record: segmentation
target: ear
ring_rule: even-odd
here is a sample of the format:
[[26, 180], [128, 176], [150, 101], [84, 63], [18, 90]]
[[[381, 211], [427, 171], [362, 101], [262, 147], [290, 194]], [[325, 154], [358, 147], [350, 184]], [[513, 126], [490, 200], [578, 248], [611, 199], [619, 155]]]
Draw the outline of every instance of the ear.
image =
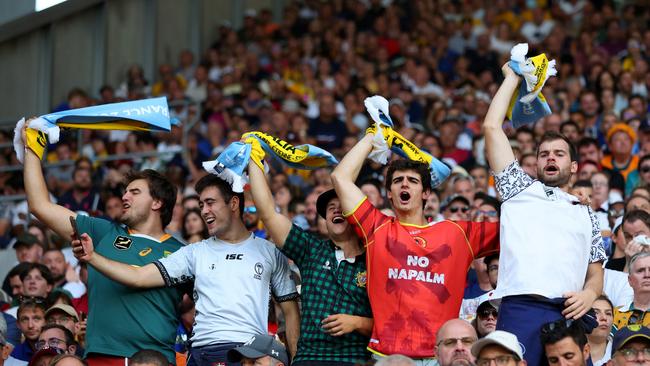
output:
[[423, 200], [427, 200], [431, 194], [431, 189], [429, 188], [427, 189], [425, 189], [422, 194], [422, 198]]
[[590, 344], [588, 343], [584, 346], [583, 351], [583, 356], [585, 360], [589, 359], [590, 355]]
[[574, 161], [572, 161], [571, 164], [571, 173], [573, 174], [577, 173], [578, 169], [578, 162]]
[[152, 204], [151, 209], [154, 211], [158, 211], [162, 209], [163, 204], [161, 200], [154, 199]]
[[69, 354], [74, 354], [72, 355], [76, 354], [77, 346], [75, 345], [70, 345], [69, 344], [68, 349]]
[[47, 290], [48, 294], [52, 291], [53, 287], [52, 285], [47, 285]]
[[239, 197], [234, 195], [229, 202], [230, 210], [234, 212], [235, 211], [239, 208], [239, 204], [240, 200]]

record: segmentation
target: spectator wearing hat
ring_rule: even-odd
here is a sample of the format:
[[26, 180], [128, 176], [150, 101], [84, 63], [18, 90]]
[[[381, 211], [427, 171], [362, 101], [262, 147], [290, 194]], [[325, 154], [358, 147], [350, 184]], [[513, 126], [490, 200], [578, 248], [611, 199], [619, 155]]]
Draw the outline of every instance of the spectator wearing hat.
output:
[[626, 181], [625, 188], [625, 196], [631, 196], [633, 189], [639, 186], [643, 186], [647, 187], [650, 186], [650, 154], [640, 157], [638, 165], [638, 169], [630, 172]]
[[593, 308], [599, 325], [589, 334], [587, 336], [590, 347], [590, 353], [594, 366], [600, 366], [604, 364], [610, 359], [611, 355], [612, 344], [610, 336], [613, 322], [613, 304], [606, 296], [602, 295], [594, 301]]
[[650, 330], [647, 326], [638, 325], [630, 325], [622, 328], [615, 334], [612, 342], [611, 359], [608, 364], [610, 366], [621, 366], [646, 365], [650, 364]]
[[[627, 265], [628, 271], [628, 280], [633, 292], [633, 300], [631, 303], [614, 308], [614, 326], [620, 329], [627, 325], [640, 324], [644, 326], [650, 325], [650, 295], [650, 252], [646, 251], [642, 251], [631, 257]], [[647, 246], [646, 243], [641, 245]]]
[[[45, 314], [45, 318], [47, 325], [56, 324], [64, 327], [71, 332], [74, 340], [77, 341], [77, 334], [80, 329], [79, 317], [76, 311], [72, 306], [65, 304], [55, 304], [48, 309]], [[77, 342], [75, 354], [82, 356], [84, 351], [82, 347]]]
[[25, 339], [21, 344], [15, 346], [11, 354], [16, 359], [29, 362], [36, 352], [36, 344], [42, 328], [45, 324], [45, 315], [46, 307], [43, 299], [25, 299], [18, 308], [17, 316], [18, 326], [22, 333]]
[[471, 321], [477, 333], [479, 339], [483, 338], [495, 331], [498, 314], [498, 310], [496, 306], [491, 303], [493, 292], [491, 291], [479, 297], [478, 302], [480, 303], [476, 309], [475, 318]]
[[16, 257], [19, 263], [25, 262], [34, 263], [40, 262], [42, 255], [46, 248], [44, 246], [38, 239], [36, 236], [29, 234], [25, 233], [18, 236], [15, 243], [14, 243], [13, 247], [16, 252]]
[[590, 348], [582, 322], [571, 319], [559, 319], [559, 320], [544, 324], [541, 329], [540, 339], [549, 365], [587, 366], [590, 356]]
[[605, 168], [621, 174], [626, 179], [631, 172], [637, 170], [639, 161], [639, 157], [632, 154], [632, 150], [637, 138], [636, 132], [631, 127], [624, 123], [615, 123], [607, 132], [606, 139], [611, 153], [607, 155], [601, 160], [601, 165]]
[[514, 334], [504, 331], [498, 330], [491, 333], [474, 343], [471, 349], [471, 353], [476, 359], [475, 366], [490, 366], [494, 363], [498, 366], [514, 366], [519, 365], [524, 366], [527, 364], [523, 357], [523, 351], [520, 343]]
[[[260, 212], [260, 216], [271, 236], [272, 240], [281, 251], [295, 262], [301, 273], [302, 287], [302, 314], [300, 334], [297, 353], [293, 361], [293, 365], [308, 365], [321, 362], [330, 364], [349, 365], [367, 361], [370, 356], [366, 348], [373, 324], [372, 313], [366, 290], [367, 278], [365, 251], [351, 224], [344, 218], [339, 198], [333, 189], [324, 192], [319, 195], [316, 202], [317, 213], [325, 222], [327, 240], [322, 240], [292, 224], [290, 219], [275, 210], [273, 197], [263, 172], [251, 161], [248, 168], [252, 195]], [[375, 185], [368, 183], [368, 190], [378, 190]]]
[[444, 200], [441, 205], [441, 211], [443, 216], [446, 220], [459, 221], [470, 221], [470, 209], [471, 211], [470, 201], [466, 197], [457, 194], [453, 194]]
[[228, 362], [235, 363], [239, 363], [243, 366], [289, 366], [289, 358], [285, 347], [271, 336], [265, 334], [261, 334], [253, 337], [252, 339], [240, 346], [230, 350], [227, 355]]

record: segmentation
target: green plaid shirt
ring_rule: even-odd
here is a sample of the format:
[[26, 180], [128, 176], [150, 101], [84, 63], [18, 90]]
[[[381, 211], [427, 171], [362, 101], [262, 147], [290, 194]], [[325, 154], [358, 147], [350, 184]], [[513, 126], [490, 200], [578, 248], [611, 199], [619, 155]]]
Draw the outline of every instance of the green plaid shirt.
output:
[[301, 290], [302, 308], [301, 330], [297, 354], [294, 361], [328, 361], [353, 363], [368, 360], [370, 356], [366, 349], [369, 338], [356, 332], [337, 337], [330, 336], [321, 329], [321, 321], [329, 315], [342, 313], [372, 318], [372, 314], [366, 290], [366, 268], [365, 253], [356, 257], [353, 263], [343, 259], [339, 264], [335, 254], [337, 248], [331, 240], [324, 241], [302, 230], [294, 225], [287, 238], [282, 249], [283, 253], [294, 261], [300, 270], [302, 282]]

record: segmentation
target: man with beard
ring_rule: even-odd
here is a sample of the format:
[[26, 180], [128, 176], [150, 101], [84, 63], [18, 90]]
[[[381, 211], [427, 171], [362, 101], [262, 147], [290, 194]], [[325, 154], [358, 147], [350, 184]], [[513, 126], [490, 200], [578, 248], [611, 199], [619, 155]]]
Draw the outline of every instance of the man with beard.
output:
[[389, 164], [385, 181], [387, 196], [397, 217], [387, 216], [371, 204], [355, 182], [366, 159], [373, 149], [372, 140], [375, 136], [371, 132], [357, 143], [343, 159], [332, 174], [332, 180], [344, 213], [366, 246], [368, 273], [368, 294], [373, 312], [374, 323], [369, 348], [377, 358], [393, 354], [402, 354], [413, 358], [419, 366], [434, 364], [436, 338], [430, 336], [447, 320], [458, 317], [466, 281], [466, 274], [472, 260], [495, 252], [498, 248], [498, 224], [489, 222], [445, 221], [429, 224], [424, 215], [424, 206], [432, 191], [430, 167], [424, 163], [402, 159], [394, 160]]
[[501, 213], [501, 248], [497, 287], [495, 297], [502, 298], [497, 325], [497, 329], [514, 333], [526, 349], [525, 358], [530, 366], [545, 365], [546, 361], [539, 339], [539, 330], [543, 323], [559, 318], [578, 319], [589, 311], [593, 302], [601, 293], [603, 285], [602, 261], [606, 259], [598, 222], [590, 207], [580, 204], [578, 198], [567, 193], [571, 176], [577, 171], [577, 154], [569, 139], [557, 133], [547, 132], [541, 139], [537, 153], [537, 176], [539, 180], [535, 180], [525, 173], [516, 160], [502, 126], [510, 100], [521, 80], [506, 63], [502, 68], [505, 80], [494, 97], [485, 119], [484, 126], [488, 162], [495, 175], [496, 187], [502, 200]]
[[73, 184], [72, 188], [63, 194], [58, 200], [58, 204], [75, 212], [79, 212], [92, 213], [103, 210], [103, 205], [100, 199], [100, 194], [92, 187], [92, 173], [90, 169], [81, 166], [79, 167], [75, 167], [72, 178]]
[[372, 315], [366, 291], [366, 269], [365, 252], [352, 227], [342, 215], [340, 202], [334, 190], [329, 190], [319, 195], [316, 203], [318, 215], [325, 219], [328, 239], [323, 240], [293, 225], [289, 219], [276, 211], [272, 195], [263, 172], [252, 160], [248, 168], [252, 196], [272, 240], [281, 251], [295, 262], [301, 271], [302, 287], [301, 297], [302, 301], [301, 335], [298, 345], [298, 351], [291, 365], [337, 365], [350, 366], [367, 361], [370, 356], [366, 348], [373, 324]]
[[[39, 220], [57, 233], [61, 238], [72, 239], [74, 232], [69, 217], [76, 218], [79, 234], [85, 233], [97, 243], [96, 251], [107, 257], [141, 267], [177, 250], [184, 245], [163, 230], [171, 220], [177, 189], [165, 178], [154, 170], [148, 170], [130, 174], [127, 178], [126, 191], [122, 197], [122, 224], [101, 219], [80, 215], [65, 207], [52, 203], [49, 198], [39, 158], [30, 148], [26, 148], [24, 166], [25, 189], [30, 210]], [[174, 338], [178, 323], [175, 308], [181, 299], [182, 291], [176, 288], [161, 288], [144, 291], [135, 291], [112, 280], [92, 269], [89, 273], [89, 316], [87, 320], [86, 355], [89, 365], [124, 365], [126, 359], [141, 348], [153, 348], [166, 355], [170, 363], [175, 363]], [[21, 137], [25, 142], [25, 129]]]
[[77, 280], [68, 281], [66, 277], [70, 264], [66, 262], [65, 257], [61, 250], [52, 248], [54, 249], [48, 249], [43, 255], [41, 261], [51, 272], [54, 282], [54, 287], [59, 287], [70, 292], [74, 299], [80, 297], [86, 292], [86, 287], [81, 281]]
[[227, 362], [227, 352], [249, 340], [254, 335], [268, 332], [269, 302], [272, 296], [280, 306], [285, 317], [288, 348], [294, 355], [298, 338], [300, 317], [297, 302], [298, 295], [295, 284], [291, 277], [286, 257], [271, 243], [254, 235], [248, 231], [242, 219], [244, 204], [244, 194], [233, 192], [229, 183], [215, 175], [210, 174], [203, 177], [196, 183], [195, 188], [200, 197], [201, 212], [211, 237], [200, 242], [188, 245], [175, 252], [146, 265], [136, 267], [110, 259], [94, 249], [93, 240], [86, 234], [81, 234], [81, 240], [73, 240], [73, 251], [78, 259], [86, 262], [98, 271], [125, 285], [136, 288], [176, 287], [194, 281], [193, 297], [196, 309], [195, 323], [192, 329], [191, 358], [200, 366], [214, 365]]

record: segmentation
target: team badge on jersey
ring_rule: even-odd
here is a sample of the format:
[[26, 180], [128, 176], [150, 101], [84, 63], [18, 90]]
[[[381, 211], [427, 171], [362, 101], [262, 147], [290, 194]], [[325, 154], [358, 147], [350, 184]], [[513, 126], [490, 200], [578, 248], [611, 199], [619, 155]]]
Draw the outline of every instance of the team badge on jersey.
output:
[[424, 248], [428, 247], [427, 246], [427, 241], [423, 238], [418, 236], [414, 236], [413, 238], [416, 244], [421, 247]]
[[172, 252], [170, 251], [164, 250], [163, 253], [163, 258], [165, 258], [172, 254]]
[[261, 280], [261, 275], [263, 274], [264, 270], [262, 263], [258, 262], [257, 262], [254, 267], [255, 274], [254, 277], [256, 279]]
[[140, 251], [139, 254], [142, 258], [143, 257], [151, 253], [152, 252], [152, 248], [148, 247], [149, 248], [146, 248]]
[[132, 239], [128, 237], [124, 236], [117, 236], [113, 244], [116, 249], [121, 250], [125, 250], [129, 249], [132, 243]]
[[364, 272], [358, 272], [356, 275], [356, 285], [361, 288], [365, 288], [367, 283], [367, 271], [362, 271]]

